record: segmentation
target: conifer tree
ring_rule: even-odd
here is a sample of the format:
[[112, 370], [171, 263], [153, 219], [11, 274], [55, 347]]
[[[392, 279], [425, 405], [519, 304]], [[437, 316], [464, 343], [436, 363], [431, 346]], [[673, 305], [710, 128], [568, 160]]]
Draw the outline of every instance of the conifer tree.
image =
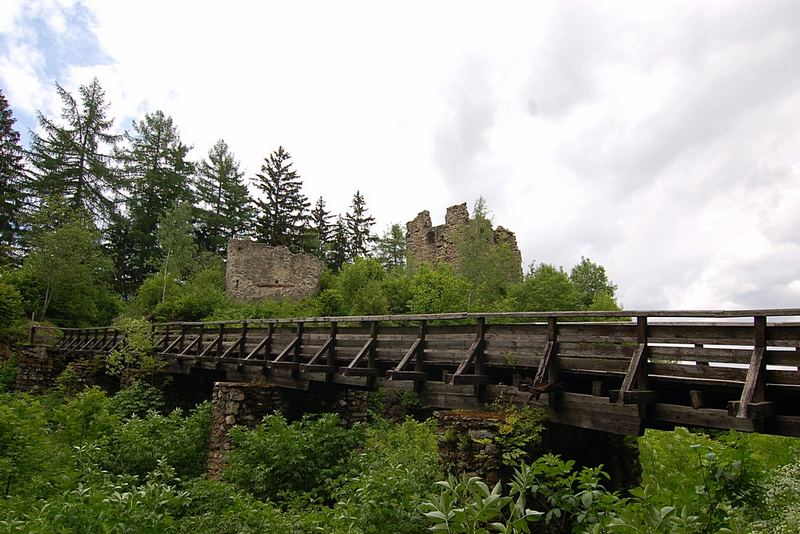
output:
[[367, 256], [371, 245], [375, 240], [375, 236], [371, 234], [371, 229], [375, 222], [374, 218], [369, 216], [364, 197], [360, 193], [360, 191], [356, 191], [351, 204], [350, 210], [345, 216], [345, 222], [349, 244], [349, 252], [348, 257], [351, 261], [358, 257], [363, 257]]
[[0, 89], [0, 266], [11, 263], [15, 263], [18, 259], [20, 250], [20, 235], [22, 228], [22, 214], [25, 207], [25, 191], [27, 186], [23, 161], [23, 152], [20, 142], [20, 136], [14, 127], [15, 119], [4, 95]]
[[303, 234], [307, 227], [309, 202], [302, 192], [302, 182], [294, 169], [290, 154], [281, 146], [265, 159], [260, 172], [256, 174], [255, 186], [264, 194], [264, 199], [257, 199], [255, 203], [259, 212], [256, 225], [256, 239], [272, 246], [284, 245], [296, 253], [303, 249]]
[[384, 235], [377, 240], [375, 250], [376, 257], [386, 269], [391, 269], [405, 266], [406, 239], [404, 233], [399, 224], [393, 224], [384, 234]]
[[129, 243], [112, 243], [114, 250], [120, 250], [127, 246], [129, 255], [124, 262], [116, 261], [116, 265], [125, 265], [125, 272], [117, 272], [118, 289], [125, 295], [131, 294], [160, 263], [158, 259], [160, 255], [156, 240], [159, 221], [165, 213], [178, 203], [193, 204], [193, 195], [189, 181], [195, 167], [186, 158], [190, 148], [183, 143], [172, 119], [161, 111], [156, 111], [133, 123], [131, 131], [125, 134], [126, 146], [117, 153], [130, 184], [126, 205], [127, 217], [118, 221], [119, 227], [112, 230], [112, 236], [119, 237], [125, 236]]
[[228, 240], [247, 236], [251, 233], [255, 212], [255, 208], [243, 178], [244, 174], [239, 167], [239, 163], [231, 152], [225, 141], [220, 140], [208, 151], [208, 157], [199, 163], [197, 171], [196, 186], [199, 204], [198, 239], [201, 248], [214, 253], [225, 255]]
[[327, 252], [330, 247], [330, 237], [332, 230], [332, 226], [330, 222], [331, 214], [325, 208], [325, 203], [322, 197], [320, 196], [311, 211], [310, 218], [309, 237], [306, 249], [324, 261], [326, 257]]
[[87, 210], [99, 223], [107, 223], [116, 210], [117, 193], [122, 185], [115, 170], [111, 150], [118, 141], [120, 136], [112, 134], [113, 120], [107, 117], [108, 104], [98, 80], [94, 79], [90, 84], [80, 86], [78, 99], [56, 83], [57, 92], [62, 101], [62, 126], [41, 114], [38, 115], [41, 133], [33, 135], [30, 156], [34, 176], [33, 187], [40, 204], [47, 198], [64, 198], [72, 208]]
[[348, 230], [344, 219], [340, 214], [332, 227], [330, 249], [326, 257], [326, 263], [329, 269], [336, 271], [340, 270], [345, 263], [347, 263], [350, 253]]

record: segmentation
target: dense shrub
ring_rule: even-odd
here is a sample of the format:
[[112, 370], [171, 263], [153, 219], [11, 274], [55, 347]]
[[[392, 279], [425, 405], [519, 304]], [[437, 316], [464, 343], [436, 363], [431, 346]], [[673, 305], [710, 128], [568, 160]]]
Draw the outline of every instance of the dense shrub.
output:
[[6, 340], [16, 338], [21, 334], [23, 313], [22, 298], [20, 293], [17, 288], [7, 283], [0, 281], [0, 340]]
[[111, 400], [110, 407], [113, 412], [124, 420], [127, 420], [134, 416], [145, 417], [150, 411], [158, 413], [164, 410], [165, 402], [163, 394], [159, 389], [141, 380], [137, 380], [130, 386], [117, 392]]
[[363, 439], [362, 428], [345, 429], [340, 426], [338, 416], [334, 414], [325, 414], [315, 418], [306, 415], [302, 420], [289, 424], [283, 416], [277, 413], [266, 417], [256, 428], [234, 427], [230, 432], [234, 447], [228, 457], [228, 464], [223, 477], [259, 499], [287, 499], [293, 497], [292, 493], [310, 493], [313, 498], [328, 499], [330, 483], [345, 473], [349, 457]]

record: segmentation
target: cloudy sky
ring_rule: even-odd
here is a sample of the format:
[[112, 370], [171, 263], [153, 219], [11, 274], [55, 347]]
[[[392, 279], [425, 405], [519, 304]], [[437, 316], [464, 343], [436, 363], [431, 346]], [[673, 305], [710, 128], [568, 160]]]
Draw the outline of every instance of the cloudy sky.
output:
[[570, 267], [584, 255], [605, 266], [619, 288], [619, 299], [628, 309], [800, 307], [800, 7], [795, 0], [695, 2], [579, 1], [508, 3], [433, 2], [255, 2], [138, 2], [4, 0], [0, 16], [0, 85], [10, 102], [25, 138], [38, 110], [55, 118], [60, 108], [54, 89], [55, 80], [71, 91], [97, 77], [105, 89], [120, 132], [145, 113], [161, 109], [172, 116], [197, 159], [219, 138], [225, 138], [251, 177], [268, 153], [281, 144], [291, 152], [310, 199], [322, 195], [335, 212], [345, 211], [355, 190], [362, 191], [381, 231], [394, 222], [404, 223], [426, 208], [436, 224], [443, 221], [446, 206], [485, 196], [496, 223], [516, 231], [526, 265], [535, 260]]

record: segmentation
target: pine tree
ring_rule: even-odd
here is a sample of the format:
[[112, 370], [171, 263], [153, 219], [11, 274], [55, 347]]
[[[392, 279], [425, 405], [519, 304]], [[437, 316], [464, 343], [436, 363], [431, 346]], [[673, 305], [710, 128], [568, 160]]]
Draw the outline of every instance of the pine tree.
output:
[[326, 257], [326, 263], [329, 269], [336, 271], [340, 270], [348, 260], [350, 252], [348, 230], [344, 219], [340, 214], [332, 227], [332, 232], [330, 245], [330, 249]]
[[145, 277], [160, 265], [157, 241], [158, 222], [165, 213], [178, 203], [193, 204], [193, 195], [190, 185], [190, 178], [194, 170], [191, 162], [186, 159], [190, 148], [182, 143], [180, 136], [172, 120], [160, 110], [146, 115], [143, 120], [133, 122], [132, 131], [125, 134], [127, 146], [118, 152], [118, 156], [123, 165], [123, 170], [131, 183], [126, 204], [127, 217], [118, 221], [119, 227], [112, 229], [111, 235], [118, 238], [124, 236], [129, 243], [112, 243], [114, 250], [121, 250], [128, 246], [128, 257], [122, 261], [115, 261], [116, 266], [124, 265], [124, 271], [116, 273], [120, 292], [128, 296], [141, 284]]
[[122, 184], [114, 168], [111, 150], [118, 141], [120, 136], [112, 134], [113, 119], [107, 118], [108, 103], [105, 98], [105, 93], [95, 78], [91, 84], [80, 86], [78, 100], [56, 83], [57, 92], [62, 101], [62, 118], [65, 124], [60, 126], [40, 113], [38, 117], [42, 134], [33, 134], [30, 156], [34, 178], [33, 188], [40, 206], [44, 199], [57, 197], [66, 199], [69, 206], [90, 212], [99, 223], [107, 223], [116, 210], [116, 198]]
[[386, 269], [391, 269], [405, 266], [405, 261], [406, 241], [405, 234], [399, 224], [393, 224], [376, 243], [375, 251], [376, 257]]
[[370, 245], [375, 241], [375, 236], [371, 234], [371, 229], [375, 222], [375, 219], [367, 214], [368, 210], [363, 196], [357, 191], [353, 198], [350, 210], [345, 216], [345, 221], [349, 243], [349, 254], [348, 256], [351, 261], [358, 257], [363, 257], [367, 256], [370, 249]]
[[244, 173], [240, 171], [239, 164], [224, 141], [220, 140], [208, 151], [208, 159], [200, 162], [197, 169], [196, 188], [200, 204], [198, 230], [200, 248], [225, 256], [228, 240], [246, 236], [250, 234], [255, 215], [255, 207], [243, 179]]
[[0, 266], [18, 261], [20, 250], [20, 234], [22, 230], [22, 214], [25, 207], [25, 190], [27, 186], [23, 161], [23, 152], [20, 142], [20, 136], [13, 126], [16, 120], [2, 91], [0, 89]]
[[297, 173], [292, 168], [291, 155], [281, 146], [267, 157], [261, 168], [261, 173], [256, 174], [255, 186], [264, 193], [265, 198], [255, 200], [259, 213], [256, 226], [256, 236], [258, 240], [273, 246], [283, 245], [295, 252], [303, 250], [303, 234], [307, 224], [309, 203], [301, 191], [302, 183]]
[[310, 215], [310, 223], [308, 243], [306, 249], [324, 261], [326, 257], [330, 245], [329, 241], [332, 230], [332, 226], [330, 222], [331, 214], [325, 208], [325, 203], [322, 197], [319, 197]]

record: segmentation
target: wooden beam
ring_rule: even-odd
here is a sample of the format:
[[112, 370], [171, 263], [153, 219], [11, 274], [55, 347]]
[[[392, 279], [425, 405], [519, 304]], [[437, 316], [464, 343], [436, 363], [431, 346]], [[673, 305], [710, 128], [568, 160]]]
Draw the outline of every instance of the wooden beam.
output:
[[[378, 332], [377, 321], [370, 323], [370, 337], [359, 350], [349, 364], [340, 371], [342, 375], [349, 376], [374, 376], [378, 374], [374, 364], [374, 348], [377, 343], [377, 338]], [[366, 369], [371, 371], [365, 375], [361, 375], [357, 371], [363, 370], [357, 366], [364, 357], [367, 356], [367, 365]]]
[[[422, 357], [424, 350], [424, 346], [427, 329], [427, 324], [425, 320], [422, 320], [417, 338], [394, 369], [387, 371], [386, 376], [391, 380], [413, 380], [418, 383], [428, 377], [424, 371]], [[406, 368], [413, 357], [415, 364], [414, 371], [407, 371]]]
[[557, 399], [559, 388], [556, 386], [558, 382], [557, 342], [558, 336], [558, 326], [556, 317], [548, 317], [547, 338], [532, 386], [534, 399], [537, 401], [542, 393], [548, 393], [548, 401], [552, 408], [557, 404]]
[[200, 341], [200, 337], [199, 336], [190, 342], [190, 343], [180, 354], [181, 356], [189, 354], [190, 351], [198, 345]]
[[482, 365], [481, 358], [485, 345], [485, 318], [479, 318], [477, 322], [477, 330], [475, 339], [465, 354], [464, 358], [454, 373], [450, 376], [450, 383], [455, 384], [459, 377], [465, 374], [468, 367], [472, 365], [475, 367], [475, 375], [482, 375]]
[[764, 403], [765, 399], [766, 342], [767, 326], [765, 316], [754, 316], [754, 347], [745, 382], [739, 402], [732, 405], [736, 411], [735, 416], [741, 418], [752, 418], [749, 414], [767, 414], [768, 410], [751, 410], [750, 405], [754, 403]]
[[198, 358], [203, 358], [209, 356], [209, 354], [212, 350], [216, 348], [217, 344], [221, 338], [219, 335], [206, 347], [199, 355], [198, 353]]
[[181, 343], [183, 339], [183, 333], [181, 333], [168, 347], [164, 349], [161, 354], [169, 354], [171, 350]]
[[629, 363], [623, 382], [616, 400], [620, 404], [640, 404], [640, 406], [654, 402], [655, 396], [652, 391], [648, 389], [647, 374], [648, 346], [647, 317], [639, 316], [637, 320], [637, 346]]

